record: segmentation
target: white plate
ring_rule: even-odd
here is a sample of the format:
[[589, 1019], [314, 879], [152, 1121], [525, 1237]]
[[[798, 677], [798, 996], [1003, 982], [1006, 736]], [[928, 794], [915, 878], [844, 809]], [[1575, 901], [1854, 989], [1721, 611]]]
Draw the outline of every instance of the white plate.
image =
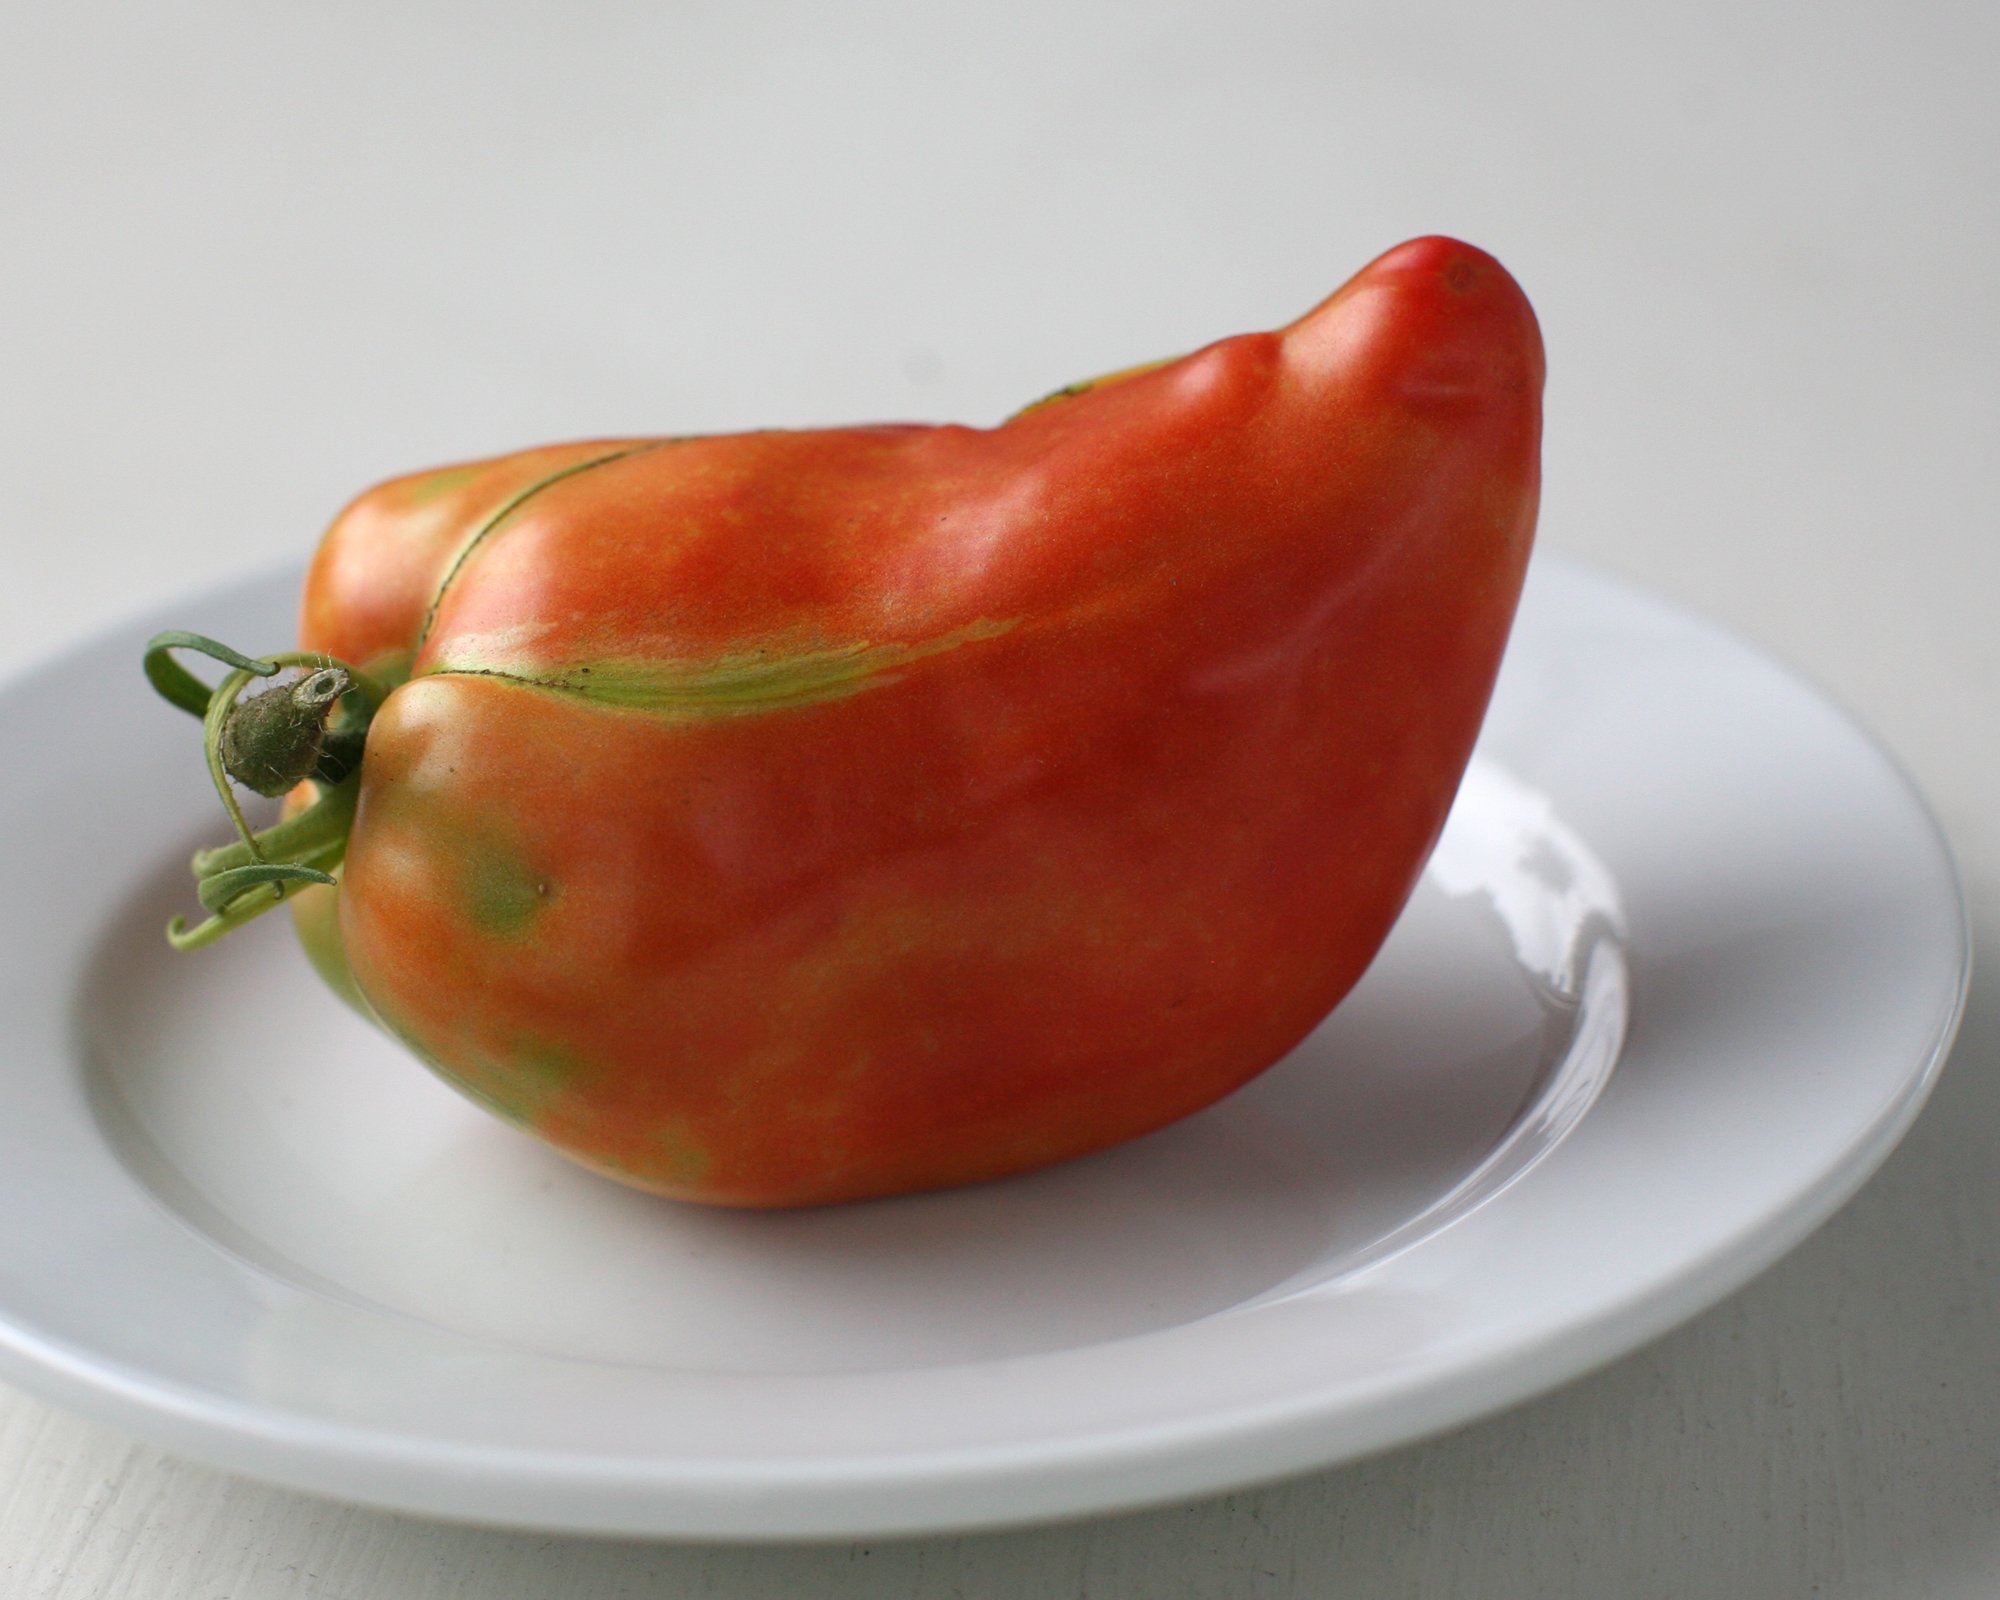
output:
[[[137, 668], [148, 624], [81, 652], [0, 695], [3, 982], [11, 1037], [0, 1079], [0, 1371], [58, 1401], [189, 1454], [311, 1490], [413, 1511], [518, 1525], [714, 1538], [853, 1536], [1019, 1522], [1194, 1496], [1355, 1456], [1466, 1421], [1600, 1364], [1708, 1305], [1802, 1237], [1860, 1183], [1915, 1115], [1956, 1024], [1968, 964], [1963, 912], [1949, 858], [1921, 801], [1846, 717], [1747, 647], [1661, 603], [1552, 560], [1536, 568], [1478, 761], [1422, 889], [1362, 987], [1293, 1057], [1223, 1104], [1151, 1139], [1043, 1174], [955, 1193], [782, 1215], [713, 1213], [633, 1194], [578, 1171], [462, 1103], [320, 993], [275, 917], [198, 956], [171, 956], [158, 935], [168, 910], [193, 908], [181, 863], [220, 830], [189, 720], [149, 696]], [[289, 636], [292, 578], [197, 602], [164, 619], [259, 650]]]

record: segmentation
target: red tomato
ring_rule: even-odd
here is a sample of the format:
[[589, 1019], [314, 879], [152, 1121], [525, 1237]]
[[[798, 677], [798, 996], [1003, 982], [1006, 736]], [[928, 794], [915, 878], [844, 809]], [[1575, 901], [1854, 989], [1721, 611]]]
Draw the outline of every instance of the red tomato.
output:
[[465, 1093], [595, 1169], [658, 1192], [713, 1203], [784, 1207], [960, 1184], [1035, 1168], [1140, 1135], [1216, 1101], [1289, 1051], [1357, 981], [1392, 924], [1439, 832], [1478, 728], [1516, 603], [1536, 517], [1542, 352], [1531, 308], [1503, 268], [1470, 246], [1431, 237], [1387, 253], [1300, 322], [1070, 391], [995, 428], [888, 426], [563, 446], [400, 480], [366, 494], [330, 530], [305, 591], [302, 646], [400, 677], [371, 725], [341, 885], [296, 900], [324, 968], [341, 963], [380, 1022]]

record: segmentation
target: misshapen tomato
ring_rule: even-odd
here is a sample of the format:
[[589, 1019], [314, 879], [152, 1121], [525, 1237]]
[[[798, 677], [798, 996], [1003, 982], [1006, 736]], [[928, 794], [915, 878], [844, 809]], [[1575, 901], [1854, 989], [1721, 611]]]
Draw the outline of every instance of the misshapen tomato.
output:
[[1542, 352], [1531, 309], [1497, 262], [1458, 242], [1424, 238], [1387, 253], [1301, 321], [1063, 395], [994, 429], [894, 426], [563, 446], [393, 482], [358, 500], [328, 533], [305, 591], [302, 648], [407, 677], [373, 717], [341, 884], [295, 900], [324, 968], [341, 964], [384, 1025], [466, 1093], [595, 1169], [670, 1196], [759, 1207], [842, 1200], [996, 1178], [1133, 1138], [1222, 1097], [1291, 1049], [1355, 983], [1390, 928], [1439, 832], [1480, 722], [1514, 610], [1536, 516]]

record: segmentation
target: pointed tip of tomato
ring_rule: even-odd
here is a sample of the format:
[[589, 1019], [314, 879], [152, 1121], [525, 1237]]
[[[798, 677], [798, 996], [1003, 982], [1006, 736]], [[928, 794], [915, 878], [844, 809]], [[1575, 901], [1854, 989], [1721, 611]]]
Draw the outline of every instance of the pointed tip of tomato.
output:
[[1457, 239], [1434, 235], [1405, 241], [1376, 258], [1327, 299], [1283, 331], [1292, 358], [1310, 367], [1375, 366], [1380, 373], [1400, 372], [1405, 382], [1423, 374], [1418, 387], [1538, 398], [1545, 378], [1545, 357], [1537, 319], [1524, 291], [1501, 263], [1485, 251]]
[[1397, 274], [1418, 278], [1437, 277], [1454, 293], [1469, 293], [1494, 276], [1511, 285], [1512, 279], [1493, 256], [1473, 245], [1448, 236], [1432, 235], [1408, 240], [1383, 253], [1356, 274], [1356, 278]]

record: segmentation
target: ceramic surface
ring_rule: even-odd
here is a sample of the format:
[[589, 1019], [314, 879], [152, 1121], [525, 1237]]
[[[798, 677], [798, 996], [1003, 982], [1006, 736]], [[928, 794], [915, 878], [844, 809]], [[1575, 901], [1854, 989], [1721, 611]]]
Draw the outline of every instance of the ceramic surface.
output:
[[[12, 835], [41, 843], [0, 868], [12, 1037], [0, 1083], [0, 1361], [15, 1380], [185, 1452], [320, 1492], [425, 1512], [526, 1525], [729, 1538], [844, 1536], [1025, 1521], [1199, 1494], [1352, 1456], [1461, 1422], [1585, 1370], [1704, 1307], [1802, 1236], [1862, 1180], [1914, 1114], [1956, 1022], [1967, 959], [1952, 867], [1920, 802], [1861, 733], [1808, 689], [1713, 628], [1586, 572], [1538, 565], [1476, 764], [1423, 886], [1364, 984], [1295, 1055], [1219, 1107], [1150, 1138], [1043, 1174], [951, 1193], [781, 1215], [700, 1211], [616, 1188], [483, 1117], [319, 992], [275, 917], [196, 957], [168, 953], [158, 928], [191, 901], [181, 863], [216, 823], [187, 720], [144, 695], [135, 664], [149, 625], [84, 651], [0, 696], [9, 749], [53, 748], [78, 706], [94, 706], [101, 737], [58, 788], [17, 766], [0, 783]], [[184, 608], [170, 621], [246, 642], [285, 634], [290, 576]]]

